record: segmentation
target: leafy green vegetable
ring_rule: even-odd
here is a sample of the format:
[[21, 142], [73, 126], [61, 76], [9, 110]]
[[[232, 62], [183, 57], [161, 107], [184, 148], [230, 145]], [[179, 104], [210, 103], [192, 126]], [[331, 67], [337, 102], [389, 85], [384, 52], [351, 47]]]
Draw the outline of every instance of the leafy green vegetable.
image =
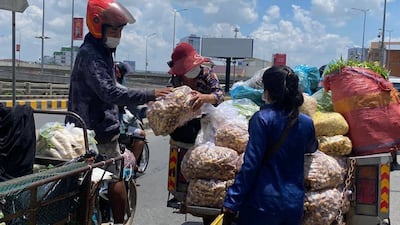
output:
[[237, 109], [239, 114], [245, 116], [245, 117], [248, 121], [253, 115], [256, 112], [261, 108], [255, 103], [252, 100], [245, 98], [241, 99], [234, 99], [233, 102], [233, 106]]
[[329, 64], [324, 72], [324, 76], [331, 74], [340, 73], [340, 72], [343, 68], [347, 66], [352, 67], [357, 67], [369, 69], [379, 74], [384, 78], [388, 80], [389, 79], [390, 71], [389, 71], [381, 66], [380, 66], [378, 62], [367, 62], [369, 61], [361, 62], [350, 60], [345, 61], [341, 58], [338, 60], [334, 61], [334, 63]]

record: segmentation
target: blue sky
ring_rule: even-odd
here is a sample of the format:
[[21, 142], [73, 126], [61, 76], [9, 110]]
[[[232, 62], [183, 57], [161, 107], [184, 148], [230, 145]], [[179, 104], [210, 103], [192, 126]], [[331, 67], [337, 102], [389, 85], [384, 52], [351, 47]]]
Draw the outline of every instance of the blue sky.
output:
[[[187, 9], [176, 14], [176, 43], [183, 37], [193, 34], [202, 37], [226, 37], [231, 38], [235, 36], [234, 28], [239, 27], [238, 38], [254, 38], [254, 57], [270, 60], [273, 53], [286, 53], [288, 66], [294, 66], [300, 64], [305, 64], [318, 67], [342, 56], [347, 58], [347, 49], [353, 47], [361, 47], [362, 41], [364, 12], [352, 8], [366, 10], [365, 37], [364, 46], [368, 47], [370, 42], [379, 40], [377, 36], [383, 24], [383, 0], [313, 0], [309, 1], [301, 0], [293, 1], [283, 0], [166, 0], [118, 0], [127, 7], [137, 20], [135, 24], [128, 25], [124, 28], [122, 40], [116, 55], [116, 60], [136, 60], [136, 69], [145, 70], [145, 40], [147, 35], [157, 33], [148, 40], [148, 70], [167, 71], [167, 66], [165, 62], [169, 60], [172, 49], [173, 23], [174, 15], [173, 10]], [[44, 55], [50, 55], [64, 46], [69, 47], [71, 43], [71, 22], [72, 0], [45, 0], [45, 19], [44, 34], [51, 38], [44, 41]], [[42, 27], [42, 0], [28, 0], [30, 5], [23, 13], [16, 13], [16, 43], [21, 42], [21, 49], [20, 56], [21, 60], [38, 61], [41, 56], [41, 40], [34, 37], [41, 35]], [[400, 41], [400, 5], [399, 0], [387, 0], [386, 9], [386, 41]], [[12, 58], [11, 12], [0, 9], [0, 59]], [[74, 17], [84, 17], [86, 12], [86, 0], [74, 0]], [[74, 40], [74, 46], [78, 46], [83, 42]]]

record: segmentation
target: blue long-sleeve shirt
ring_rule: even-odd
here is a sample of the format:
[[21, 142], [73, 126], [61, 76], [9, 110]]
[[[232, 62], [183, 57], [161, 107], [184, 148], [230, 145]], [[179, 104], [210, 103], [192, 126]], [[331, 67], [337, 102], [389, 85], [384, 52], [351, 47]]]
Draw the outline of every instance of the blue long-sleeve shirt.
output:
[[[68, 104], [68, 110], [77, 113], [84, 121], [88, 129], [94, 130], [96, 135], [95, 137], [98, 143], [106, 143], [110, 141], [119, 134], [118, 109], [117, 105], [139, 105], [155, 99], [154, 90], [135, 90], [116, 85], [116, 81], [114, 72], [114, 64], [111, 50], [105, 47], [103, 41], [95, 38], [89, 33], [85, 37], [84, 43], [81, 46], [76, 58], [72, 74], [71, 75]], [[74, 118], [67, 116], [65, 121], [73, 123], [77, 126], [82, 125]]]
[[316, 151], [318, 144], [315, 133], [313, 122], [308, 116], [300, 113], [298, 120], [291, 129], [286, 139], [281, 146], [272, 156], [266, 164], [262, 162], [265, 154], [279, 139], [286, 125], [286, 115], [273, 105], [263, 105], [258, 112], [254, 114], [249, 123], [249, 141], [245, 152], [243, 164], [239, 173], [236, 175], [234, 184], [229, 188], [224, 202], [224, 206], [238, 212], [244, 207], [266, 212], [280, 212], [288, 208], [292, 209], [298, 207], [303, 208], [304, 194], [304, 154]]

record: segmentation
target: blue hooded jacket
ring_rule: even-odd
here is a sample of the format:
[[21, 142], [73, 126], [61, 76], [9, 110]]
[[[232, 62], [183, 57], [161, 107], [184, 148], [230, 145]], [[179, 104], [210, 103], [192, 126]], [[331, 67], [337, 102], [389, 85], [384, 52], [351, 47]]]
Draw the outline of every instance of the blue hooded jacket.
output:
[[[245, 150], [244, 161], [240, 171], [235, 178], [234, 184], [228, 189], [224, 204], [224, 206], [235, 211], [240, 211], [245, 208], [263, 212], [272, 215], [288, 215], [286, 213], [294, 211], [301, 216], [303, 211], [304, 189], [304, 154], [316, 151], [318, 144], [315, 133], [315, 129], [311, 118], [301, 113], [299, 114], [298, 119], [289, 132], [285, 140], [278, 150], [271, 157], [268, 162], [263, 163], [263, 159], [266, 153], [279, 139], [286, 125], [287, 115], [272, 104], [267, 104], [262, 106], [260, 110], [254, 114], [249, 123], [249, 141]], [[265, 222], [260, 221], [260, 224], [265, 224]]]
[[[70, 81], [68, 105], [68, 110], [77, 113], [84, 121], [88, 129], [95, 131], [95, 140], [100, 144], [109, 142], [119, 134], [118, 105], [136, 105], [143, 104], [149, 101], [155, 100], [154, 90], [134, 90], [116, 85], [116, 81], [112, 51], [104, 45], [103, 40], [94, 38], [92, 34], [88, 33], [85, 37], [83, 44], [81, 46], [76, 58]], [[67, 116], [65, 122], [73, 123], [77, 126], [82, 126], [74, 117]]]

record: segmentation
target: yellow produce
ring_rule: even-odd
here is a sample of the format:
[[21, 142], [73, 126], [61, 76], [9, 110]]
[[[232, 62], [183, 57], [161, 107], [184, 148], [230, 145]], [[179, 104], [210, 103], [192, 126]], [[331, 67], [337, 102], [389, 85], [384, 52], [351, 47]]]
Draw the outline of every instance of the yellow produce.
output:
[[319, 145], [319, 150], [329, 155], [336, 156], [343, 156], [348, 155], [351, 153], [352, 149], [352, 145], [351, 141], [348, 137], [341, 135], [337, 135], [329, 137], [327, 136], [322, 136], [318, 137]]
[[349, 130], [349, 126], [347, 122], [343, 116], [340, 113], [336, 112], [316, 112], [312, 118], [314, 123], [316, 134], [318, 136], [326, 136], [345, 135], [347, 134]]

